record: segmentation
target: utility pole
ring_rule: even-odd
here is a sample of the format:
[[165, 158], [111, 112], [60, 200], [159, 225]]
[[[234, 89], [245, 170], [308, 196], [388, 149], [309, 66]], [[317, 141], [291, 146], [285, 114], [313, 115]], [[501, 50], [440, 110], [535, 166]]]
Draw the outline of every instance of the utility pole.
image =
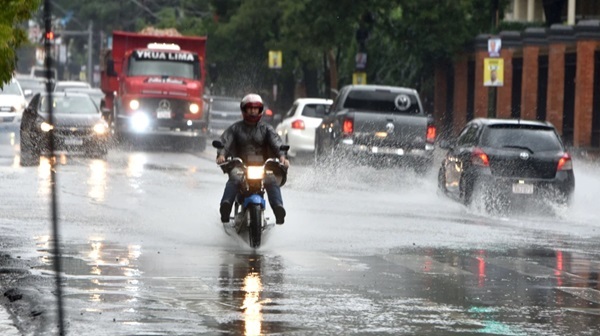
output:
[[87, 71], [88, 77], [87, 75], [87, 80], [90, 85], [93, 85], [93, 77], [92, 79], [93, 73], [92, 63], [93, 45], [93, 21], [90, 21], [89, 25], [88, 26], [88, 56]]

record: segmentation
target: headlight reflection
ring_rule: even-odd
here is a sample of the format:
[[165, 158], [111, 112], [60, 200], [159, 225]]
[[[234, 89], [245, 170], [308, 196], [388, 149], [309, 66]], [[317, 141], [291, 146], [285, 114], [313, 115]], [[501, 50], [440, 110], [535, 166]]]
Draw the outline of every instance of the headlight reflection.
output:
[[246, 336], [253, 335], [261, 335], [262, 323], [262, 303], [260, 300], [260, 294], [262, 290], [262, 284], [260, 274], [255, 272], [251, 272], [244, 279], [244, 286], [242, 289], [245, 293], [243, 304], [241, 308], [244, 310], [245, 334]]
[[105, 192], [107, 180], [107, 165], [106, 161], [102, 160], [94, 160], [89, 164], [90, 172], [90, 177], [87, 182], [90, 188], [88, 194], [89, 197], [95, 201], [99, 202], [103, 202], [105, 199]]

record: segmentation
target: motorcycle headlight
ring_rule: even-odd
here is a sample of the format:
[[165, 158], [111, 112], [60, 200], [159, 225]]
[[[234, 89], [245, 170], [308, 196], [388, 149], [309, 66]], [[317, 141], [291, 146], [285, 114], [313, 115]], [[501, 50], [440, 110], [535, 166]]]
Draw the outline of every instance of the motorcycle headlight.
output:
[[106, 123], [102, 122], [100, 123], [98, 123], [93, 126], [93, 129], [95, 133], [101, 135], [106, 133], [108, 129], [108, 127]]
[[199, 108], [198, 104], [194, 103], [191, 103], [189, 107], [189, 111], [193, 114], [195, 114], [199, 112]]
[[42, 122], [40, 126], [41, 130], [45, 132], [48, 132], [53, 129], [53, 126], [50, 124], [46, 122]]
[[255, 180], [262, 179], [264, 176], [264, 168], [261, 166], [250, 166], [248, 167], [247, 168], [247, 178], [250, 180]]

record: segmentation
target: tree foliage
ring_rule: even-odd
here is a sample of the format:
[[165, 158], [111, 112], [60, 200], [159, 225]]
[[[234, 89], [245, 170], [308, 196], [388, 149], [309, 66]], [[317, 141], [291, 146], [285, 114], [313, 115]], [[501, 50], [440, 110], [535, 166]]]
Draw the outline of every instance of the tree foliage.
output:
[[[492, 6], [497, 2], [501, 10], [509, 0], [490, 1], [486, 0], [343, 0], [332, 1], [312, 0], [169, 0], [135, 1], [105, 0], [101, 2], [89, 1], [54, 0], [58, 8], [55, 15], [60, 16], [72, 10], [76, 14], [64, 29], [86, 29], [88, 20], [93, 20], [95, 32], [103, 31], [108, 35], [113, 29], [137, 31], [150, 24], [160, 28], [174, 27], [185, 35], [208, 35], [207, 62], [214, 65], [218, 73], [215, 87], [227, 94], [240, 94], [249, 90], [270, 93], [273, 83], [280, 83], [281, 92], [288, 94], [300, 85], [309, 95], [328, 96], [329, 89], [351, 83], [357, 51], [366, 52], [368, 56], [368, 83], [410, 86], [426, 92], [432, 89], [433, 70], [437, 64], [449, 63], [456, 54], [479, 33], [494, 33]], [[268, 69], [268, 50], [282, 50], [284, 67], [280, 70]], [[86, 39], [80, 39], [79, 45], [82, 50]]]
[[16, 65], [16, 49], [21, 45], [27, 41], [27, 36], [22, 26], [22, 24], [28, 20], [38, 8], [39, 4], [39, 0], [4, 0], [2, 3], [2, 11], [0, 11], [0, 84], [8, 82], [11, 78]]

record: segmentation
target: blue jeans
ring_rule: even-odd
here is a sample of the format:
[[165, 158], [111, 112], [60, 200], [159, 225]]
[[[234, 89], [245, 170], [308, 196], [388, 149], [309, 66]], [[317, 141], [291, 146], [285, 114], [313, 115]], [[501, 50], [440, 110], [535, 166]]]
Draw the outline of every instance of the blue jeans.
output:
[[[240, 189], [240, 186], [243, 180], [243, 171], [239, 168], [233, 168], [228, 174], [229, 178], [226, 184], [221, 203], [228, 202], [233, 205], [235, 199]], [[279, 184], [274, 175], [266, 175], [263, 182], [271, 208], [278, 206], [283, 206], [283, 202]]]

